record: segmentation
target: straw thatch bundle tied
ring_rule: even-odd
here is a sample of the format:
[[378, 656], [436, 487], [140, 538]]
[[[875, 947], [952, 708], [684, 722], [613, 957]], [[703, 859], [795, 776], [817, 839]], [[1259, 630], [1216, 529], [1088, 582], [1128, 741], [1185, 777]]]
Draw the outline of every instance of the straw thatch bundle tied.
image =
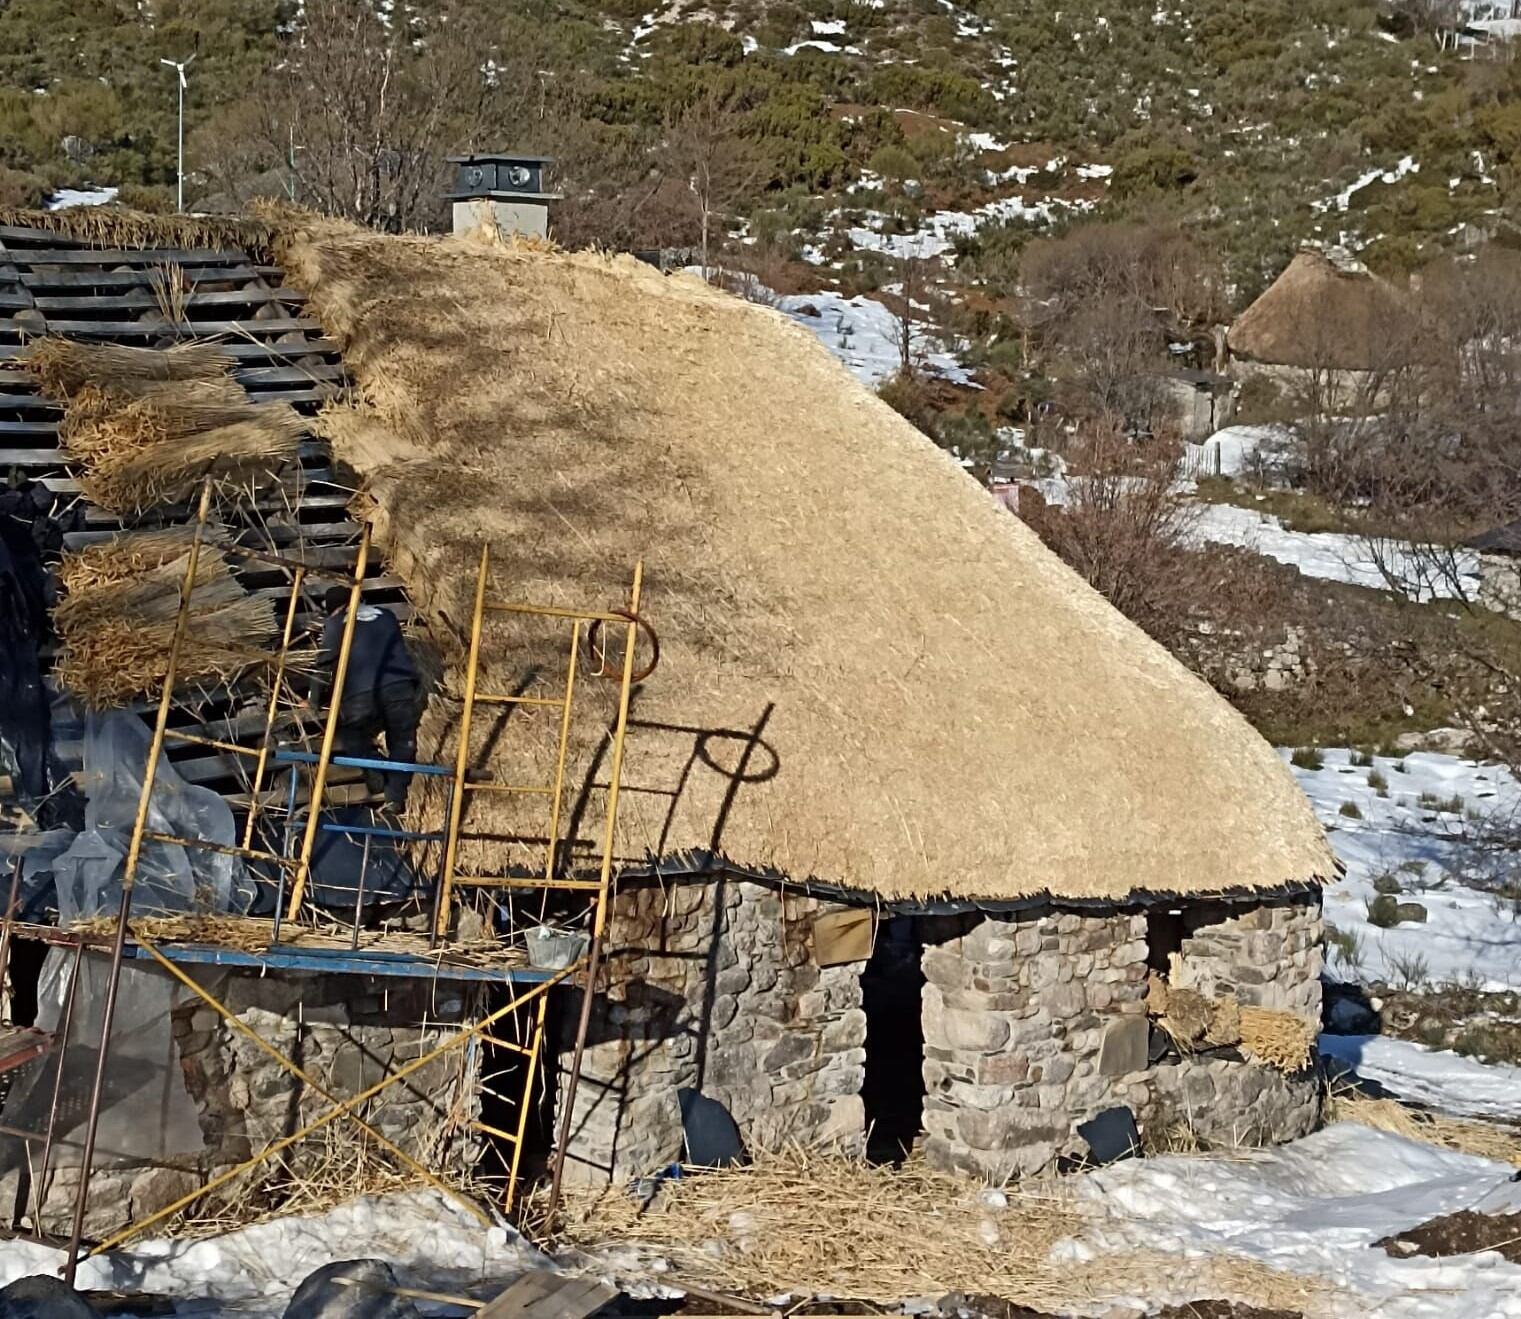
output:
[[[921, 433], [854, 380], [813, 336], [778, 313], [621, 256], [533, 251], [489, 242], [382, 235], [311, 216], [276, 236], [283, 267], [343, 349], [370, 425], [328, 426], [337, 457], [367, 481], [377, 535], [423, 616], [451, 636], [467, 625], [482, 540], [490, 542], [497, 594], [537, 603], [603, 610], [624, 605], [635, 559], [645, 562], [643, 613], [661, 636], [661, 665], [633, 696], [615, 847], [617, 864], [712, 860], [888, 899], [1066, 897], [1088, 900], [1271, 889], [1333, 874], [1324, 836], [1284, 764], [1238, 713], [1097, 595]], [[617, 682], [580, 681], [566, 771], [573, 854], [587, 861], [598, 854]], [[493, 615], [480, 690], [553, 698], [563, 687], [568, 630]], [[460, 864], [485, 875], [532, 863], [548, 817], [537, 797], [472, 793]], [[508, 784], [555, 781], [556, 721], [500, 707], [479, 713], [471, 769]], [[450, 760], [457, 704], [435, 701], [420, 732], [419, 758]], [[462, 690], [457, 661], [444, 682]]]
[[[165, 413], [151, 408], [141, 413], [117, 413], [92, 428], [81, 428], [87, 469], [80, 480], [84, 494], [105, 509], [125, 513], [186, 500], [208, 475], [222, 489], [255, 489], [273, 483], [295, 456], [306, 425], [289, 405], [252, 406], [181, 419], [188, 421], [215, 420], [220, 423], [199, 431], [164, 434]], [[80, 432], [73, 433], [68, 442], [72, 449]]]
[[[188, 546], [175, 557], [163, 557], [167, 545], [161, 540], [146, 549], [132, 544], [134, 537], [123, 536], [94, 549], [85, 565], [65, 561], [60, 575], [86, 584], [59, 604], [53, 618], [62, 645], [54, 670], [61, 685], [93, 708], [111, 708], [157, 692], [165, 679], [182, 589], [189, 565]], [[274, 610], [269, 600], [247, 595], [233, 576], [225, 557], [209, 546], [202, 548], [192, 589], [192, 601], [177, 667], [176, 688], [230, 681], [253, 666], [268, 663], [271, 654], [262, 646], [275, 632]]]
[[98, 247], [131, 248], [243, 249], [260, 260], [268, 256], [270, 245], [270, 226], [266, 221], [239, 216], [217, 215], [165, 215], [145, 213], [116, 205], [72, 207], [51, 211], [9, 207], [0, 208], [0, 225], [39, 229]]
[[1292, 1074], [1308, 1066], [1312, 1058], [1316, 1037], [1314, 1025], [1289, 1012], [1242, 1005], [1240, 1009], [1240, 1034], [1242, 1051], [1251, 1059]]
[[120, 387], [131, 382], [208, 380], [228, 374], [236, 360], [220, 345], [210, 342], [195, 342], [162, 349], [132, 347], [114, 344], [87, 344], [49, 335], [35, 342], [20, 361], [37, 379], [43, 391], [57, 398], [67, 399], [88, 386]]
[[[65, 595], [72, 597], [99, 588], [130, 583], [149, 571], [174, 560], [182, 560], [188, 551], [195, 533], [194, 526], [179, 526], [150, 531], [128, 532], [64, 556], [57, 570]], [[220, 527], [208, 525], [203, 537], [208, 546], [222, 539], [226, 532]]]

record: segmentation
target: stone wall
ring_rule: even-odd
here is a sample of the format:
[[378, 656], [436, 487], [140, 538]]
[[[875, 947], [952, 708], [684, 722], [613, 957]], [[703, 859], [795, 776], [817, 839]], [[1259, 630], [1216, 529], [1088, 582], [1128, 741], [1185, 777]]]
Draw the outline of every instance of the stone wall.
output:
[[1106, 913], [1045, 908], [1014, 915], [938, 918], [924, 921], [925, 1154], [931, 1164], [1000, 1180], [1033, 1173], [1086, 1148], [1075, 1126], [1105, 1108], [1125, 1104], [1136, 1113], [1144, 1138], [1159, 1144], [1183, 1126], [1206, 1140], [1239, 1144], [1292, 1138], [1312, 1128], [1319, 1114], [1319, 1086], [1312, 1075], [1291, 1078], [1225, 1050], [1151, 1066], [1145, 996], [1159, 937], [1179, 939], [1172, 963], [1194, 986], [1318, 1020], [1320, 915], [1318, 898], [1271, 903], [1183, 905], [1177, 911]]
[[[565, 1177], [582, 1182], [617, 1180], [658, 1170], [684, 1156], [677, 1091], [688, 1086], [726, 1105], [751, 1150], [794, 1141], [860, 1146], [865, 1131], [860, 1093], [864, 1074], [866, 1025], [859, 980], [863, 962], [821, 968], [815, 959], [814, 920], [828, 905], [805, 895], [732, 877], [678, 883], [622, 885], [610, 913], [606, 990], [595, 1002], [573, 1118]], [[561, 1087], [580, 1007], [573, 996], [562, 1017]]]
[[[98, 1161], [91, 1185], [85, 1235], [98, 1238], [157, 1211], [281, 1137], [292, 1134], [332, 1104], [293, 1076], [198, 998], [182, 990], [163, 1029], [171, 1038], [181, 1077], [159, 1077], [158, 1087], [182, 1084], [194, 1106], [205, 1150], [161, 1161]], [[201, 983], [261, 1037], [341, 1100], [356, 1094], [443, 1042], [477, 1010], [475, 990], [396, 977], [234, 973], [200, 977]], [[463, 1124], [478, 1113], [470, 1051], [460, 1048], [419, 1069], [372, 1100], [361, 1112], [375, 1128], [429, 1168], [468, 1166], [478, 1150], [474, 1137], [462, 1133]], [[298, 1173], [350, 1163], [363, 1134], [349, 1119], [342, 1117], [282, 1155]], [[54, 1150], [57, 1167], [41, 1212], [43, 1230], [67, 1235], [78, 1173], [66, 1150]], [[208, 1194], [205, 1207], [230, 1198], [244, 1213], [276, 1193], [279, 1174], [265, 1166]], [[15, 1198], [15, 1172], [0, 1180], [0, 1202], [8, 1212]]]

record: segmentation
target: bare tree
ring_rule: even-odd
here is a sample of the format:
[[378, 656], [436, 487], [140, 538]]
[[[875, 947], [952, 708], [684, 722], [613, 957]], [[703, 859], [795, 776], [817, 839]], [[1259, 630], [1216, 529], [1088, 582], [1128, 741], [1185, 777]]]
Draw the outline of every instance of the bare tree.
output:
[[710, 89], [667, 119], [659, 159], [663, 172], [685, 182], [689, 207], [698, 228], [700, 259], [704, 278], [711, 277], [714, 228], [756, 183], [762, 172], [762, 161], [753, 143], [742, 135], [742, 116], [716, 91]]
[[923, 256], [904, 251], [891, 255], [890, 263], [897, 300], [890, 306], [893, 316], [893, 340], [899, 356], [899, 373], [906, 378], [915, 375], [922, 364], [925, 341], [931, 333], [929, 323], [933, 314], [932, 300], [934, 296], [930, 264]]
[[445, 5], [426, 22], [401, 7], [387, 17], [365, 0], [307, 0], [271, 78], [222, 126], [219, 136], [232, 160], [247, 154], [253, 141], [262, 159], [286, 172], [295, 199], [324, 212], [388, 231], [421, 226], [438, 214], [447, 173], [446, 154], [468, 144], [484, 124], [493, 88], [483, 67], [481, 42], [466, 7]]
[[1114, 424], [1086, 423], [1066, 453], [1067, 472], [1063, 501], [1028, 519], [1046, 543], [1120, 611], [1163, 641], [1165, 628], [1186, 613], [1186, 604], [1198, 589], [1205, 564], [1189, 549], [1197, 510], [1180, 496], [1175, 481], [1175, 455], [1159, 448], [1137, 447]]

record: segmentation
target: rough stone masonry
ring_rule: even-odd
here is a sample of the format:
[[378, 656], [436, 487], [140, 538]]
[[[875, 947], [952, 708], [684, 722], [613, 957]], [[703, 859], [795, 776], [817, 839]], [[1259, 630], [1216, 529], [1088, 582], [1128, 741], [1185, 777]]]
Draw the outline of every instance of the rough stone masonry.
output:
[[1179, 946], [1169, 952], [1167, 973], [1157, 970], [1147, 924], [1164, 913], [1042, 909], [1017, 915], [947, 917], [924, 922], [925, 1154], [930, 1164], [998, 1180], [1031, 1174], [1085, 1148], [1074, 1126], [1111, 1106], [1127, 1105], [1136, 1113], [1145, 1139], [1158, 1143], [1180, 1127], [1214, 1144], [1258, 1144], [1291, 1139], [1311, 1130], [1319, 1116], [1319, 1086], [1313, 1075], [1290, 1077], [1226, 1050], [1149, 1065], [1152, 1032], [1145, 1003], [1149, 975], [1166, 974], [1204, 993], [1236, 996], [1241, 1003], [1291, 1012], [1313, 1026], [1319, 1019], [1320, 909], [1318, 896], [1240, 905], [1199, 901], [1178, 907]]
[[[865, 1134], [861, 1095], [867, 1030], [860, 985], [861, 962], [820, 968], [814, 956], [814, 920], [829, 906], [812, 897], [745, 880], [723, 877], [670, 884], [624, 885], [616, 895], [609, 922], [608, 990], [596, 1001], [577, 1094], [566, 1166], [567, 1180], [594, 1182], [646, 1174], [683, 1158], [678, 1090], [688, 1086], [726, 1105], [753, 1151], [790, 1141], [837, 1143], [858, 1149]], [[563, 1014], [562, 1069], [579, 1010], [578, 1004]]]
[[[154, 1078], [153, 1089], [184, 1085], [204, 1149], [200, 1153], [155, 1160], [102, 1160], [92, 1176], [85, 1235], [97, 1239], [156, 1212], [331, 1108], [329, 1100], [300, 1081], [195, 996], [180, 990], [167, 1027], [173, 1042], [163, 1053], [181, 1072]], [[353, 1096], [438, 1046], [474, 1015], [475, 997], [445, 984], [398, 978], [328, 975], [234, 973], [204, 982], [232, 1013], [341, 1100]], [[479, 1146], [469, 1127], [478, 1103], [471, 1054], [461, 1048], [427, 1064], [371, 1100], [362, 1111], [365, 1119], [425, 1166], [441, 1170], [470, 1168]], [[346, 1118], [340, 1118], [282, 1156], [293, 1173], [327, 1180], [357, 1166], [361, 1132]], [[42, 1231], [68, 1236], [79, 1168], [60, 1147], [39, 1218]], [[208, 1195], [201, 1211], [228, 1197], [245, 1213], [292, 1178], [277, 1165], [267, 1165]], [[8, 1211], [15, 1200], [19, 1169], [0, 1179], [0, 1200]], [[162, 1095], [154, 1095], [146, 1112], [162, 1105]], [[26, 1214], [35, 1216], [35, 1200], [29, 1195]]]
[[[1321, 924], [1318, 893], [1243, 903], [1189, 900], [1173, 910], [1036, 908], [1016, 914], [967, 913], [915, 919], [925, 978], [921, 1023], [880, 1023], [882, 1029], [923, 1029], [924, 1151], [931, 1164], [997, 1180], [1033, 1173], [1085, 1147], [1074, 1126], [1110, 1106], [1129, 1105], [1154, 1143], [1182, 1127], [1215, 1144], [1251, 1144], [1290, 1139], [1311, 1129], [1319, 1115], [1319, 1087], [1312, 1075], [1289, 1076], [1226, 1048], [1151, 1063], [1153, 1031], [1145, 1010], [1149, 975], [1168, 975], [1196, 990], [1318, 1021]], [[814, 922], [834, 906], [802, 893], [731, 877], [623, 887], [616, 898], [609, 926], [609, 989], [596, 1000], [573, 1121], [567, 1176], [580, 1181], [620, 1180], [656, 1171], [683, 1157], [679, 1091], [688, 1086], [726, 1105], [752, 1151], [790, 1141], [861, 1147], [865, 1120], [861, 1091], [869, 1040], [861, 993], [862, 961], [821, 968], [814, 955]], [[561, 1042], [561, 1090], [576, 1014], [566, 1011]], [[1162, 927], [1174, 942], [1154, 970]]]

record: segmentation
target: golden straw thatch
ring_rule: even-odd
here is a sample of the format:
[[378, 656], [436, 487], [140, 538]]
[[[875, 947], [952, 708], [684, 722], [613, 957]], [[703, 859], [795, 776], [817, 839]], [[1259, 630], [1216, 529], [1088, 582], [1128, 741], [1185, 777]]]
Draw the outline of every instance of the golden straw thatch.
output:
[[[125, 412], [103, 419], [81, 450], [87, 466], [80, 485], [85, 495], [104, 508], [123, 513], [185, 501], [209, 474], [223, 487], [260, 486], [271, 483], [295, 455], [307, 424], [287, 405], [252, 406], [200, 419], [223, 422], [208, 429], [164, 436], [159, 429], [163, 417], [151, 410], [134, 418]], [[142, 420], [144, 429], [134, 434], [130, 422]], [[72, 433], [67, 443], [73, 448], [76, 442]]]
[[[75, 556], [66, 556], [59, 574], [64, 581], [81, 584], [56, 607], [53, 620], [62, 646], [53, 670], [60, 684], [94, 708], [109, 708], [156, 692], [164, 682], [182, 587], [188, 567], [188, 543], [173, 558], [161, 533], [151, 543], [134, 545], [135, 536], [124, 535]], [[274, 610], [268, 599], [247, 595], [231, 573], [225, 557], [207, 545], [198, 560], [190, 614], [177, 668], [177, 687], [227, 681], [272, 657], [264, 644], [275, 632]]]
[[148, 214], [113, 205], [67, 208], [55, 211], [0, 208], [0, 225], [24, 227], [58, 234], [62, 238], [98, 246], [136, 249], [157, 248], [243, 249], [259, 260], [269, 255], [270, 227], [261, 220], [231, 216], [196, 216]]
[[[277, 238], [282, 263], [344, 352], [366, 400], [355, 426], [328, 425], [338, 455], [368, 479], [378, 534], [423, 614], [458, 636], [467, 621], [480, 541], [490, 541], [502, 596], [602, 608], [623, 604], [635, 558], [646, 561], [645, 615], [661, 635], [662, 664], [634, 697], [617, 849], [621, 861], [722, 855], [735, 864], [895, 898], [1057, 896], [1120, 899], [1134, 893], [1264, 890], [1333, 873], [1323, 835], [1284, 765], [1238, 713], [1102, 600], [925, 437], [854, 380], [811, 335], [779, 313], [617, 256], [531, 252], [469, 241], [384, 236], [312, 217]], [[615, 685], [583, 674], [581, 713], [571, 748], [569, 824], [583, 858], [596, 851]], [[566, 631], [497, 617], [487, 635], [483, 690], [554, 695], [563, 683]], [[509, 782], [553, 780], [554, 714], [496, 709], [480, 720], [475, 759]], [[543, 811], [512, 812], [506, 794], [474, 794], [461, 861], [488, 874], [541, 861], [539, 848], [509, 838], [543, 834]], [[449, 757], [456, 703], [435, 701], [424, 724], [420, 759]]]
[[1266, 364], [1316, 370], [1385, 371], [1408, 362], [1419, 351], [1412, 337], [1415, 325], [1410, 295], [1364, 269], [1343, 268], [1319, 252], [1301, 251], [1278, 278], [1228, 329], [1228, 346], [1234, 355]]
[[127, 389], [137, 382], [210, 380], [226, 376], [236, 360], [215, 342], [194, 342], [163, 349], [133, 347], [114, 344], [88, 344], [50, 335], [34, 342], [20, 363], [35, 375], [44, 392], [66, 400], [89, 385]]

